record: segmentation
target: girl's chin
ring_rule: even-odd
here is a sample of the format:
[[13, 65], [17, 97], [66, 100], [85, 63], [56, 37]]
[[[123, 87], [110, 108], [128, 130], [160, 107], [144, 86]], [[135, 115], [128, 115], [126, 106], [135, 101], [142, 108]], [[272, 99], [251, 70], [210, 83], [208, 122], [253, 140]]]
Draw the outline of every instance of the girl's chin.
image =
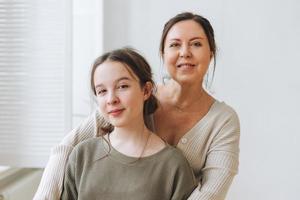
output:
[[109, 120], [110, 124], [111, 124], [116, 128], [120, 128], [125, 126], [129, 123], [127, 123], [122, 120], [118, 120], [114, 119], [115, 120]]

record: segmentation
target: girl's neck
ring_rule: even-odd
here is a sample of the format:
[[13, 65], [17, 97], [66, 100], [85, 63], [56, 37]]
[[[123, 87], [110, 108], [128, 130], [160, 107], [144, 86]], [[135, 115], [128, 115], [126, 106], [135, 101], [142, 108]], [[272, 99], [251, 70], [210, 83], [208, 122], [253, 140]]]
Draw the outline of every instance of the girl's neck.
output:
[[115, 127], [114, 131], [109, 135], [110, 139], [110, 142], [113, 147], [120, 152], [126, 155], [134, 157], [142, 157], [144, 153], [144, 152], [147, 148], [149, 139], [152, 133], [143, 123], [142, 125], [131, 127]]
[[111, 139], [117, 141], [128, 142], [132, 141], [133, 142], [139, 140], [145, 135], [148, 134], [149, 131], [147, 127], [143, 124], [141, 126], [141, 124], [139, 125], [134, 125], [130, 127], [115, 127], [113, 132], [111, 133], [110, 134]]

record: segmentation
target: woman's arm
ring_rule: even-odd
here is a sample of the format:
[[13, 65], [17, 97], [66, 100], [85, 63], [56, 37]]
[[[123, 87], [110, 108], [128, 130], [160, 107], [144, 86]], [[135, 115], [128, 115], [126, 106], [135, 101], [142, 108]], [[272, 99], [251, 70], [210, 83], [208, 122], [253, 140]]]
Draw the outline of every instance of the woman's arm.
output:
[[65, 168], [69, 156], [74, 147], [79, 143], [89, 138], [97, 136], [97, 127], [101, 127], [106, 123], [104, 119], [100, 116], [98, 109], [96, 111], [83, 121], [80, 125], [65, 136], [59, 145], [56, 146], [52, 149], [50, 157], [45, 169], [40, 183], [37, 191], [33, 199], [34, 200], [56, 200], [60, 198]]
[[234, 113], [231, 117], [223, 126], [213, 140], [208, 151], [204, 168], [202, 170], [202, 181], [201, 179], [197, 188], [196, 188], [188, 199], [191, 200], [224, 200], [226, 195], [235, 175], [237, 174], [239, 162], [239, 148], [240, 128], [238, 116]]

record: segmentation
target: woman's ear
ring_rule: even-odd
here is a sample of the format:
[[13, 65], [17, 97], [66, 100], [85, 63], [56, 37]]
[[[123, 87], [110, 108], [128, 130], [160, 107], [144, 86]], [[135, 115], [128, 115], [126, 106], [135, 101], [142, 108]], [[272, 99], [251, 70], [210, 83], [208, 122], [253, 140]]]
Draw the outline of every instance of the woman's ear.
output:
[[144, 89], [144, 101], [145, 101], [151, 96], [153, 88], [153, 84], [149, 81], [145, 83], [144, 87], [143, 91]]

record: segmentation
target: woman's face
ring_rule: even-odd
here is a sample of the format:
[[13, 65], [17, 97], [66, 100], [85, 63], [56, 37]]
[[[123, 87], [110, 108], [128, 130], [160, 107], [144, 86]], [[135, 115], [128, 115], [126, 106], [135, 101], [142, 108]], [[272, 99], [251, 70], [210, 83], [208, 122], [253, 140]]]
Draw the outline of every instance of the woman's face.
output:
[[196, 22], [192, 20], [186, 20], [177, 23], [170, 29], [166, 37], [165, 41], [165, 45], [163, 57], [164, 63], [172, 79], [176, 81], [180, 84], [185, 84], [185, 83], [201, 85], [205, 74], [209, 66], [211, 59], [212, 55], [206, 35], [202, 27]]
[[115, 127], [123, 127], [130, 126], [134, 123], [141, 121], [143, 118], [143, 109], [145, 97], [144, 92], [140, 85], [138, 77], [131, 71], [129, 72], [130, 68], [125, 66], [125, 64], [118, 62], [106, 61], [98, 66], [94, 74], [94, 80], [95, 90], [100, 111], [105, 118]]

